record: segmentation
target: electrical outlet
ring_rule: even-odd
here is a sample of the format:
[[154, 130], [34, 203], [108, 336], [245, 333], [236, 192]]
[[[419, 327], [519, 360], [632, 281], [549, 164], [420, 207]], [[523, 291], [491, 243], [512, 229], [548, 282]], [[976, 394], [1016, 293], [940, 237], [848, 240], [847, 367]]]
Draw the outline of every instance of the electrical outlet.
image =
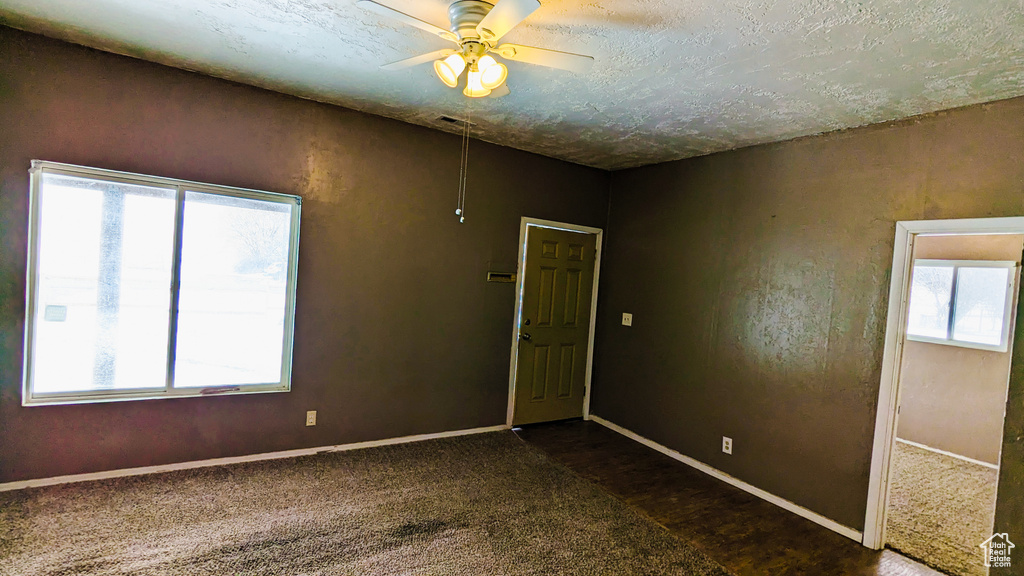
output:
[[633, 315], [630, 313], [623, 313], [622, 316], [622, 325], [625, 326], [631, 326], [632, 324]]
[[314, 409], [313, 411], [306, 411], [306, 426], [316, 426], [316, 419], [317, 413]]
[[722, 436], [722, 451], [727, 454], [732, 454], [733, 441], [730, 437]]

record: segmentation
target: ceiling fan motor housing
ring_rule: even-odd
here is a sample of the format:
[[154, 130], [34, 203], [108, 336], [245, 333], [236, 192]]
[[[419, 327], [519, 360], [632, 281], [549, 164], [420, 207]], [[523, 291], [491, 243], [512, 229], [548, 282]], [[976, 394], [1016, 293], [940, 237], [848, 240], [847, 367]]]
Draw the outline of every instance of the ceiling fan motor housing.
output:
[[[491, 38], [487, 38], [487, 31], [477, 32], [477, 26], [494, 6], [490, 3], [479, 0], [457, 0], [450, 5], [448, 12], [451, 25], [451, 31], [457, 35], [461, 44], [466, 41], [471, 41], [481, 42], [493, 39], [493, 33]], [[484, 38], [479, 37], [483, 34]]]

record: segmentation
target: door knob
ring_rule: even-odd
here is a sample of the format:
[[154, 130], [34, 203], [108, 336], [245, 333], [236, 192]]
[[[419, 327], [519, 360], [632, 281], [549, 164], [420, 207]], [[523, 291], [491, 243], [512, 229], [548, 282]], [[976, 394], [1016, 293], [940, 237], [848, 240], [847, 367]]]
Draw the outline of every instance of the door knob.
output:
[[521, 338], [526, 341], [531, 341], [532, 337], [529, 333], [522, 332], [520, 335]]

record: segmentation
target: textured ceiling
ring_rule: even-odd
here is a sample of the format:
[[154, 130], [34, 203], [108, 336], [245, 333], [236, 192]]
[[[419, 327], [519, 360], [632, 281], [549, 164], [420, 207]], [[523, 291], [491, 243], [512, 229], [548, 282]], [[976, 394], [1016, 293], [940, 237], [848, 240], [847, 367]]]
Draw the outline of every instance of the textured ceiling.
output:
[[[103, 49], [445, 130], [456, 129], [437, 120], [440, 115], [463, 117], [470, 104], [476, 138], [596, 167], [614, 170], [894, 119], [974, 103], [1024, 95], [1024, 0], [542, 0], [542, 7], [503, 39], [509, 42], [593, 55], [597, 63], [585, 76], [509, 61], [509, 97], [471, 101], [440, 83], [429, 64], [397, 72], [379, 71], [381, 64], [451, 46], [443, 40], [355, 7], [355, 0], [0, 0], [0, 20], [13, 26]], [[395, 8], [447, 28], [447, 0], [381, 0]]]

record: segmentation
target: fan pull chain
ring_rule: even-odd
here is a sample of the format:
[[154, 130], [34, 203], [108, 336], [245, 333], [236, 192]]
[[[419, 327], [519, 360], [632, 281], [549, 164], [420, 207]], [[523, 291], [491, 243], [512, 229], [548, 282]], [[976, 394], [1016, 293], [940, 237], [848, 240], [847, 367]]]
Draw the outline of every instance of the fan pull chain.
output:
[[464, 224], [465, 218], [465, 204], [468, 175], [468, 159], [469, 137], [471, 118], [471, 109], [467, 102], [466, 113], [466, 117], [464, 121], [463, 131], [462, 152], [460, 162], [460, 174], [457, 206], [456, 213], [460, 218], [459, 222]]

